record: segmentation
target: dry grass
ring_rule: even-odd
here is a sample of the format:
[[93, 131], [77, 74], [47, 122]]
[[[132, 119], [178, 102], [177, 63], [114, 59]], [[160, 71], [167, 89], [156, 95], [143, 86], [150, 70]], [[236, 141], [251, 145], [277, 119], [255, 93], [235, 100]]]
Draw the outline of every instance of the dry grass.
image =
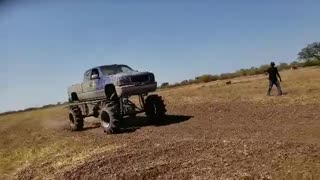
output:
[[41, 167], [39, 173], [43, 177], [50, 178], [52, 175], [53, 170], [60, 170], [67, 169], [71, 166], [82, 162], [87, 158], [95, 154], [110, 150], [118, 147], [114, 145], [107, 145], [103, 143], [97, 143], [96, 139], [89, 136], [83, 136], [79, 139], [76, 133], [71, 133], [67, 130], [66, 121], [67, 110], [60, 107], [58, 108], [54, 108], [42, 110], [38, 110], [3, 116], [0, 117], [1, 128], [0, 131], [0, 142], [1, 146], [0, 153], [0, 179], [12, 177], [17, 172], [28, 166], [36, 166]]
[[[247, 77], [243, 77], [232, 79], [232, 84], [228, 86], [224, 84], [228, 80], [211, 82], [203, 84], [191, 85], [168, 90], [160, 91], [165, 96], [167, 100], [174, 101], [178, 99], [189, 101], [199, 102], [208, 101], [235, 101], [233, 100], [251, 101], [259, 103], [269, 103], [274, 102], [279, 103], [290, 104], [294, 103], [305, 104], [315, 103], [319, 102], [320, 96], [320, 86], [320, 67], [316, 68], [308, 68], [291, 71], [284, 71], [281, 73], [283, 81], [281, 84], [286, 95], [280, 98], [276, 97], [271, 97], [267, 98], [266, 96], [268, 85], [267, 76], [262, 75]], [[274, 87], [272, 93], [276, 96], [276, 87]]]
[[[60, 107], [0, 116], [0, 179], [12, 178], [18, 172], [27, 166], [31, 166], [38, 167], [39, 171], [36, 176], [43, 178], [52, 178], [55, 172], [67, 169], [84, 161], [94, 155], [109, 151], [118, 147], [118, 145], [112, 144], [106, 144], [100, 136], [86, 134], [82, 132], [76, 133], [72, 133], [66, 129], [67, 115], [67, 110], [63, 108]], [[227, 86], [224, 81], [219, 81], [176, 88], [159, 92], [169, 104], [175, 102], [191, 104], [195, 104], [210, 101], [231, 101], [240, 100], [244, 102], [248, 101], [260, 104], [270, 103], [291, 104], [307, 104], [320, 102], [320, 68], [308, 68], [292, 71], [286, 71], [281, 73], [283, 77], [283, 91], [289, 94], [282, 97], [266, 97], [267, 83], [266, 77], [262, 76], [244, 77], [232, 79], [232, 84]]]

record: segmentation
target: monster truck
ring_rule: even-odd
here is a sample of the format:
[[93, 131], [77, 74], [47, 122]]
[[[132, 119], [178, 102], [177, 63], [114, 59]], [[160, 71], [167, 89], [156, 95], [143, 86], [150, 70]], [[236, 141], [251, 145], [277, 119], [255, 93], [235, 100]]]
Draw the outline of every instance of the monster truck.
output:
[[[119, 129], [121, 119], [127, 116], [134, 118], [139, 113], [145, 113], [151, 122], [160, 122], [165, 115], [166, 111], [164, 103], [161, 96], [155, 95], [148, 95], [148, 93], [153, 92], [157, 89], [157, 83], [154, 74], [149, 72], [138, 72], [126, 65], [104, 65], [87, 70], [84, 74], [83, 83], [73, 85], [68, 88], [69, 106], [69, 116], [70, 126], [72, 130], [77, 131], [82, 130], [84, 125], [84, 118], [92, 116], [101, 119], [101, 126], [105, 132], [109, 132], [112, 133]], [[133, 96], [138, 97], [139, 103], [138, 106], [129, 99]]]

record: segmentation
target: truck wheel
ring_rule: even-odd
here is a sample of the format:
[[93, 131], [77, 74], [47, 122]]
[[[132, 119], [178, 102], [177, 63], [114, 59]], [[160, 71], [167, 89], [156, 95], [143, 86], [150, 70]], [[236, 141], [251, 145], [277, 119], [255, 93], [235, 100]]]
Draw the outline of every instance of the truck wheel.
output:
[[73, 106], [75, 107], [71, 107], [70, 110], [69, 115], [70, 127], [72, 131], [79, 131], [83, 129], [84, 122], [81, 110], [78, 106]]
[[162, 120], [163, 120], [164, 116], [165, 116], [166, 110], [164, 102], [162, 99], [162, 97], [157, 95], [151, 95], [147, 97], [145, 103], [145, 113], [148, 118], [153, 122], [156, 123]]
[[120, 111], [120, 104], [117, 102], [111, 102], [107, 104], [106, 104], [101, 113], [101, 126], [106, 134], [114, 134], [118, 132], [119, 130]]

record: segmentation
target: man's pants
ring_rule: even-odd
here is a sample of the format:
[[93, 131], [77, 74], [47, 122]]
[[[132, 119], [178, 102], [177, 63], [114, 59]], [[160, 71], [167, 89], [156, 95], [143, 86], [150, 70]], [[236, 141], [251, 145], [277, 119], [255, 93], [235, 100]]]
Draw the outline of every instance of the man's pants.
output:
[[273, 85], [275, 85], [276, 86], [278, 91], [278, 95], [282, 95], [282, 91], [281, 86], [279, 81], [274, 81], [270, 80], [269, 83], [268, 95], [270, 95]]

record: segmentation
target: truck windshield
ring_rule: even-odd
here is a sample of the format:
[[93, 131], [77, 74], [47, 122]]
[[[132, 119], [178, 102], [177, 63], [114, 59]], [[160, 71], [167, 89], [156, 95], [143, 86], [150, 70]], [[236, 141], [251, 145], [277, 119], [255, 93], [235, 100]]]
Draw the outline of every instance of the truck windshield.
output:
[[104, 76], [111, 75], [124, 72], [130, 72], [135, 71], [129, 67], [125, 65], [111, 65], [109, 66], [101, 66], [100, 69], [102, 73]]

